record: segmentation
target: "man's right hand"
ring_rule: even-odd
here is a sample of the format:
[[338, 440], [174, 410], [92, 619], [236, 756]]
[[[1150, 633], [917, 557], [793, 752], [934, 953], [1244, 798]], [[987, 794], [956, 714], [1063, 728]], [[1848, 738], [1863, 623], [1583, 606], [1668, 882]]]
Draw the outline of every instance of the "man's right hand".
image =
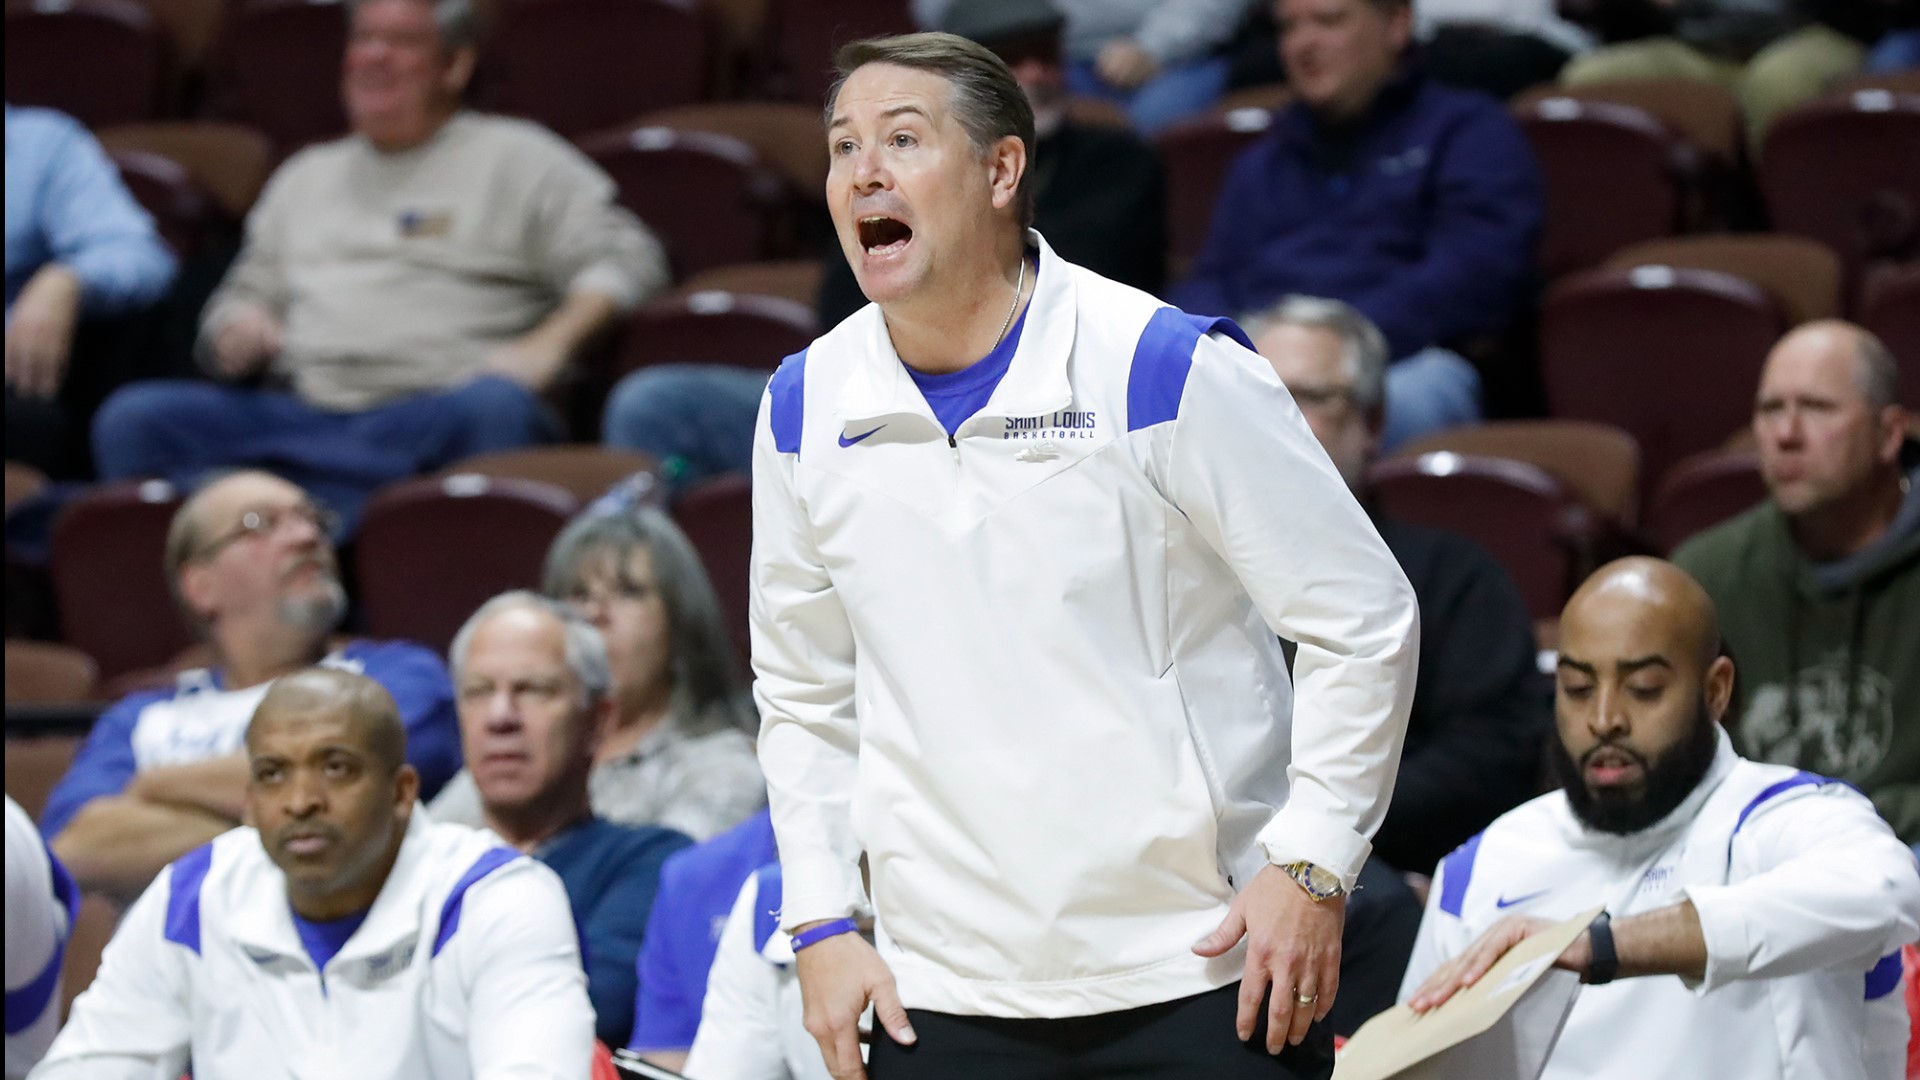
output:
[[213, 358], [219, 375], [232, 379], [246, 378], [260, 371], [269, 360], [278, 355], [282, 347], [284, 327], [274, 314], [259, 306], [247, 306], [235, 313], [218, 332], [213, 342]]
[[[866, 1074], [860, 1052], [858, 1022], [869, 1001], [874, 1005], [876, 1020], [899, 1045], [911, 1045], [916, 1039], [897, 993], [894, 978], [875, 948], [857, 933], [845, 933], [817, 942], [795, 954], [804, 1005], [804, 1027], [819, 1045], [829, 1072], [836, 1080], [864, 1080]], [[818, 923], [809, 923], [795, 929], [804, 930]]]

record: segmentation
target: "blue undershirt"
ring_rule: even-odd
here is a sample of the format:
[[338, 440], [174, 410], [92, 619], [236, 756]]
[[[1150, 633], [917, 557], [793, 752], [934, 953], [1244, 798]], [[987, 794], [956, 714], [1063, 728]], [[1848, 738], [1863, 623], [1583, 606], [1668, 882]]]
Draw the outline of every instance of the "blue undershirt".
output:
[[948, 435], [952, 437], [959, 426], [982, 409], [1008, 370], [1020, 339], [1027, 312], [1023, 310], [1004, 338], [982, 359], [964, 369], [952, 373], [926, 374], [903, 364]]
[[366, 919], [368, 912], [364, 911], [336, 920], [310, 921], [293, 912], [292, 917], [297, 932], [316, 969], [323, 972], [326, 965], [344, 946]]

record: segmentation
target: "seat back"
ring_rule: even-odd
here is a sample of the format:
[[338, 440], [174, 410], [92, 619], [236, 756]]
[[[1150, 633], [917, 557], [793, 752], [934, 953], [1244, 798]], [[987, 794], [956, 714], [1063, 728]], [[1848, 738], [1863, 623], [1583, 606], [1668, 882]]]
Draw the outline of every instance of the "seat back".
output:
[[215, 201], [180, 164], [158, 154], [135, 150], [115, 150], [109, 155], [129, 193], [153, 218], [159, 233], [179, 257], [189, 257], [198, 250], [219, 214]]
[[177, 163], [211, 198], [220, 212], [234, 221], [243, 220], [257, 198], [273, 166], [273, 144], [265, 135], [248, 126], [215, 121], [195, 120], [122, 125], [100, 131], [97, 136], [109, 152], [135, 151], [157, 155]]
[[57, 517], [51, 533], [49, 573], [63, 641], [94, 657], [103, 678], [162, 663], [192, 643], [192, 635], [175, 605], [163, 566], [166, 533], [182, 499], [165, 481], [149, 480], [102, 485], [72, 500]]
[[98, 679], [98, 667], [88, 655], [73, 647], [51, 643], [8, 639], [4, 645], [5, 669], [5, 700], [7, 704], [57, 704], [89, 701], [93, 698]]
[[741, 474], [727, 474], [708, 479], [685, 490], [672, 507], [672, 515], [697, 552], [714, 587], [739, 657], [746, 658], [751, 651], [748, 623], [752, 537], [751, 478]]
[[711, 291], [662, 298], [639, 307], [624, 324], [612, 374], [615, 379], [635, 369], [661, 363], [722, 364], [771, 371], [787, 356], [805, 349], [819, 333], [812, 308], [794, 301], [771, 296]]
[[348, 30], [348, 11], [342, 0], [235, 0], [226, 15], [209, 71], [208, 110], [212, 116], [253, 126], [269, 137], [282, 157], [310, 143], [343, 135], [348, 126], [341, 97], [341, 75]]
[[1618, 250], [1602, 264], [1609, 269], [1628, 269], [1639, 266], [1666, 266], [1711, 270], [1747, 279], [1761, 286], [1778, 301], [1792, 324], [1835, 317], [1841, 313], [1841, 265], [1837, 255], [1820, 242], [1803, 237], [1778, 234], [1708, 234], [1643, 241]]
[[497, 25], [486, 45], [499, 103], [506, 111], [529, 117], [570, 138], [631, 122], [649, 110], [702, 99], [710, 91], [716, 43], [710, 19], [695, 0], [504, 0], [498, 7]]
[[1538, 265], [1547, 276], [1554, 277], [1594, 265], [1626, 243], [1677, 234], [1688, 225], [1688, 202], [1700, 172], [1699, 151], [1642, 109], [1614, 102], [1585, 101], [1556, 95], [1514, 108], [1515, 115], [1541, 166], [1547, 199]]
[[366, 506], [356, 546], [357, 595], [366, 632], [375, 637], [409, 639], [444, 653], [461, 624], [487, 599], [511, 589], [539, 589], [547, 547], [579, 507], [576, 499], [561, 487], [531, 480], [488, 477], [470, 473], [403, 481], [380, 490]]
[[493, 452], [469, 457], [456, 462], [441, 471], [442, 476], [472, 474], [490, 478], [533, 481], [548, 484], [564, 490], [581, 505], [591, 503], [617, 484], [639, 473], [656, 473], [658, 463], [652, 456], [635, 451], [590, 444], [545, 446]]
[[1760, 184], [1774, 229], [1822, 240], [1841, 257], [1851, 284], [1857, 285], [1869, 265], [1881, 261], [1905, 261], [1920, 256], [1920, 94], [1865, 89], [1854, 94], [1807, 103], [1778, 117], [1767, 132], [1759, 167]]
[[5, 792], [31, 817], [38, 821], [52, 790], [66, 773], [85, 738], [84, 732], [36, 735], [8, 734], [5, 739]]
[[639, 118], [637, 126], [712, 133], [736, 139], [750, 147], [763, 165], [780, 175], [796, 195], [824, 205], [829, 160], [819, 109], [792, 102], [697, 102], [652, 111]]
[[1785, 315], [1771, 296], [1750, 281], [1711, 271], [1654, 266], [1622, 270], [1594, 270], [1570, 276], [1550, 290], [1541, 312], [1540, 360], [1551, 416], [1609, 423], [1630, 432], [1641, 446], [1643, 476], [1656, 477], [1685, 455], [1716, 446], [1749, 421], [1753, 395], [1766, 354], [1787, 328]]
[[722, 292], [783, 298], [810, 309], [814, 308], [825, 274], [825, 263], [818, 259], [799, 259], [736, 264], [704, 271], [688, 278], [674, 293], [683, 297], [702, 292]]
[[1270, 129], [1276, 113], [1266, 108], [1246, 107], [1196, 118], [1171, 126], [1157, 136], [1154, 142], [1165, 171], [1169, 259], [1177, 273], [1184, 273], [1203, 248], [1213, 224], [1216, 205], [1229, 172], [1238, 156]]
[[1590, 516], [1568, 489], [1543, 469], [1517, 461], [1438, 452], [1411, 458], [1393, 458], [1378, 463], [1369, 471], [1368, 490], [1384, 512], [1399, 519], [1461, 533], [1485, 547], [1513, 578], [1535, 620], [1556, 617], [1578, 581], [1591, 566], [1597, 531]]
[[1709, 450], [1682, 460], [1665, 474], [1649, 502], [1644, 534], [1657, 551], [1670, 554], [1687, 539], [1745, 511], [1769, 496], [1760, 469], [1757, 454], [1749, 450]]
[[834, 56], [840, 46], [863, 38], [908, 33], [917, 29], [905, 0], [767, 0], [763, 25], [765, 35], [756, 66], [761, 87], [768, 96], [816, 108], [823, 107], [826, 93], [835, 79]]
[[1861, 316], [1861, 323], [1879, 338], [1893, 354], [1899, 369], [1897, 399], [1911, 409], [1920, 410], [1920, 266], [1915, 266], [1898, 275], [1885, 278], [1866, 297]]
[[1719, 84], [1696, 79], [1672, 77], [1593, 82], [1570, 86], [1551, 84], [1529, 89], [1514, 97], [1515, 106], [1529, 106], [1552, 97], [1591, 103], [1608, 103], [1630, 107], [1643, 112], [1717, 162], [1729, 168], [1737, 166], [1745, 156], [1746, 132], [1739, 102], [1731, 90]]
[[719, 266], [787, 256], [792, 231], [787, 188], [743, 141], [721, 134], [653, 127], [642, 127], [585, 140], [581, 148], [611, 175], [618, 188], [620, 201], [649, 225], [664, 244], [676, 279]]
[[1412, 459], [1431, 452], [1448, 451], [1461, 455], [1519, 461], [1547, 472], [1595, 516], [1621, 528], [1632, 526], [1638, 511], [1640, 450], [1630, 433], [1613, 426], [1587, 420], [1503, 420], [1444, 430], [1408, 443], [1393, 456]]
[[151, 120], [163, 112], [168, 47], [158, 24], [147, 10], [131, 0], [46, 0], [7, 4], [5, 12], [5, 90], [7, 102], [20, 106], [41, 106], [60, 110], [89, 127]]

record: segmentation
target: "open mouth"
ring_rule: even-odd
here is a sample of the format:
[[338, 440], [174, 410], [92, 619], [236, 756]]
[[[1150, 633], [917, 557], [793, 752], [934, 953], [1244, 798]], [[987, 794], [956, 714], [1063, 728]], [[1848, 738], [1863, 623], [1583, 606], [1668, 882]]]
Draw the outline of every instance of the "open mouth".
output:
[[859, 220], [857, 227], [859, 241], [862, 249], [870, 256], [882, 256], [896, 253], [901, 250], [911, 241], [913, 233], [909, 226], [896, 218], [883, 215], [872, 215]]
[[1586, 755], [1585, 770], [1590, 780], [1603, 786], [1613, 786], [1629, 781], [1643, 770], [1644, 766], [1638, 755], [1619, 747], [1602, 747]]

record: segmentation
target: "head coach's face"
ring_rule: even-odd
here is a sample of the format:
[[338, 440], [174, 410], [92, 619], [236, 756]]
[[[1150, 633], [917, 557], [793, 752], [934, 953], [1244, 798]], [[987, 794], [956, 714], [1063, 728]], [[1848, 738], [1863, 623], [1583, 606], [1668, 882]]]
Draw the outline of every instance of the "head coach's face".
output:
[[418, 773], [404, 761], [405, 728], [390, 694], [373, 679], [343, 671], [315, 667], [278, 679], [256, 710], [245, 738], [250, 765], [246, 801], [249, 821], [257, 827], [269, 857], [285, 874], [292, 907], [305, 918], [341, 918], [371, 906], [397, 855], [418, 790]]
[[1032, 210], [1022, 182], [1033, 137], [1032, 107], [1004, 63], [983, 47], [954, 35], [931, 33], [854, 43], [840, 52], [840, 69], [847, 73], [829, 98], [827, 119], [830, 162], [826, 193], [840, 242], [866, 297], [883, 305], [938, 294], [943, 284], [964, 280], [996, 257], [995, 236], [1028, 225]]

